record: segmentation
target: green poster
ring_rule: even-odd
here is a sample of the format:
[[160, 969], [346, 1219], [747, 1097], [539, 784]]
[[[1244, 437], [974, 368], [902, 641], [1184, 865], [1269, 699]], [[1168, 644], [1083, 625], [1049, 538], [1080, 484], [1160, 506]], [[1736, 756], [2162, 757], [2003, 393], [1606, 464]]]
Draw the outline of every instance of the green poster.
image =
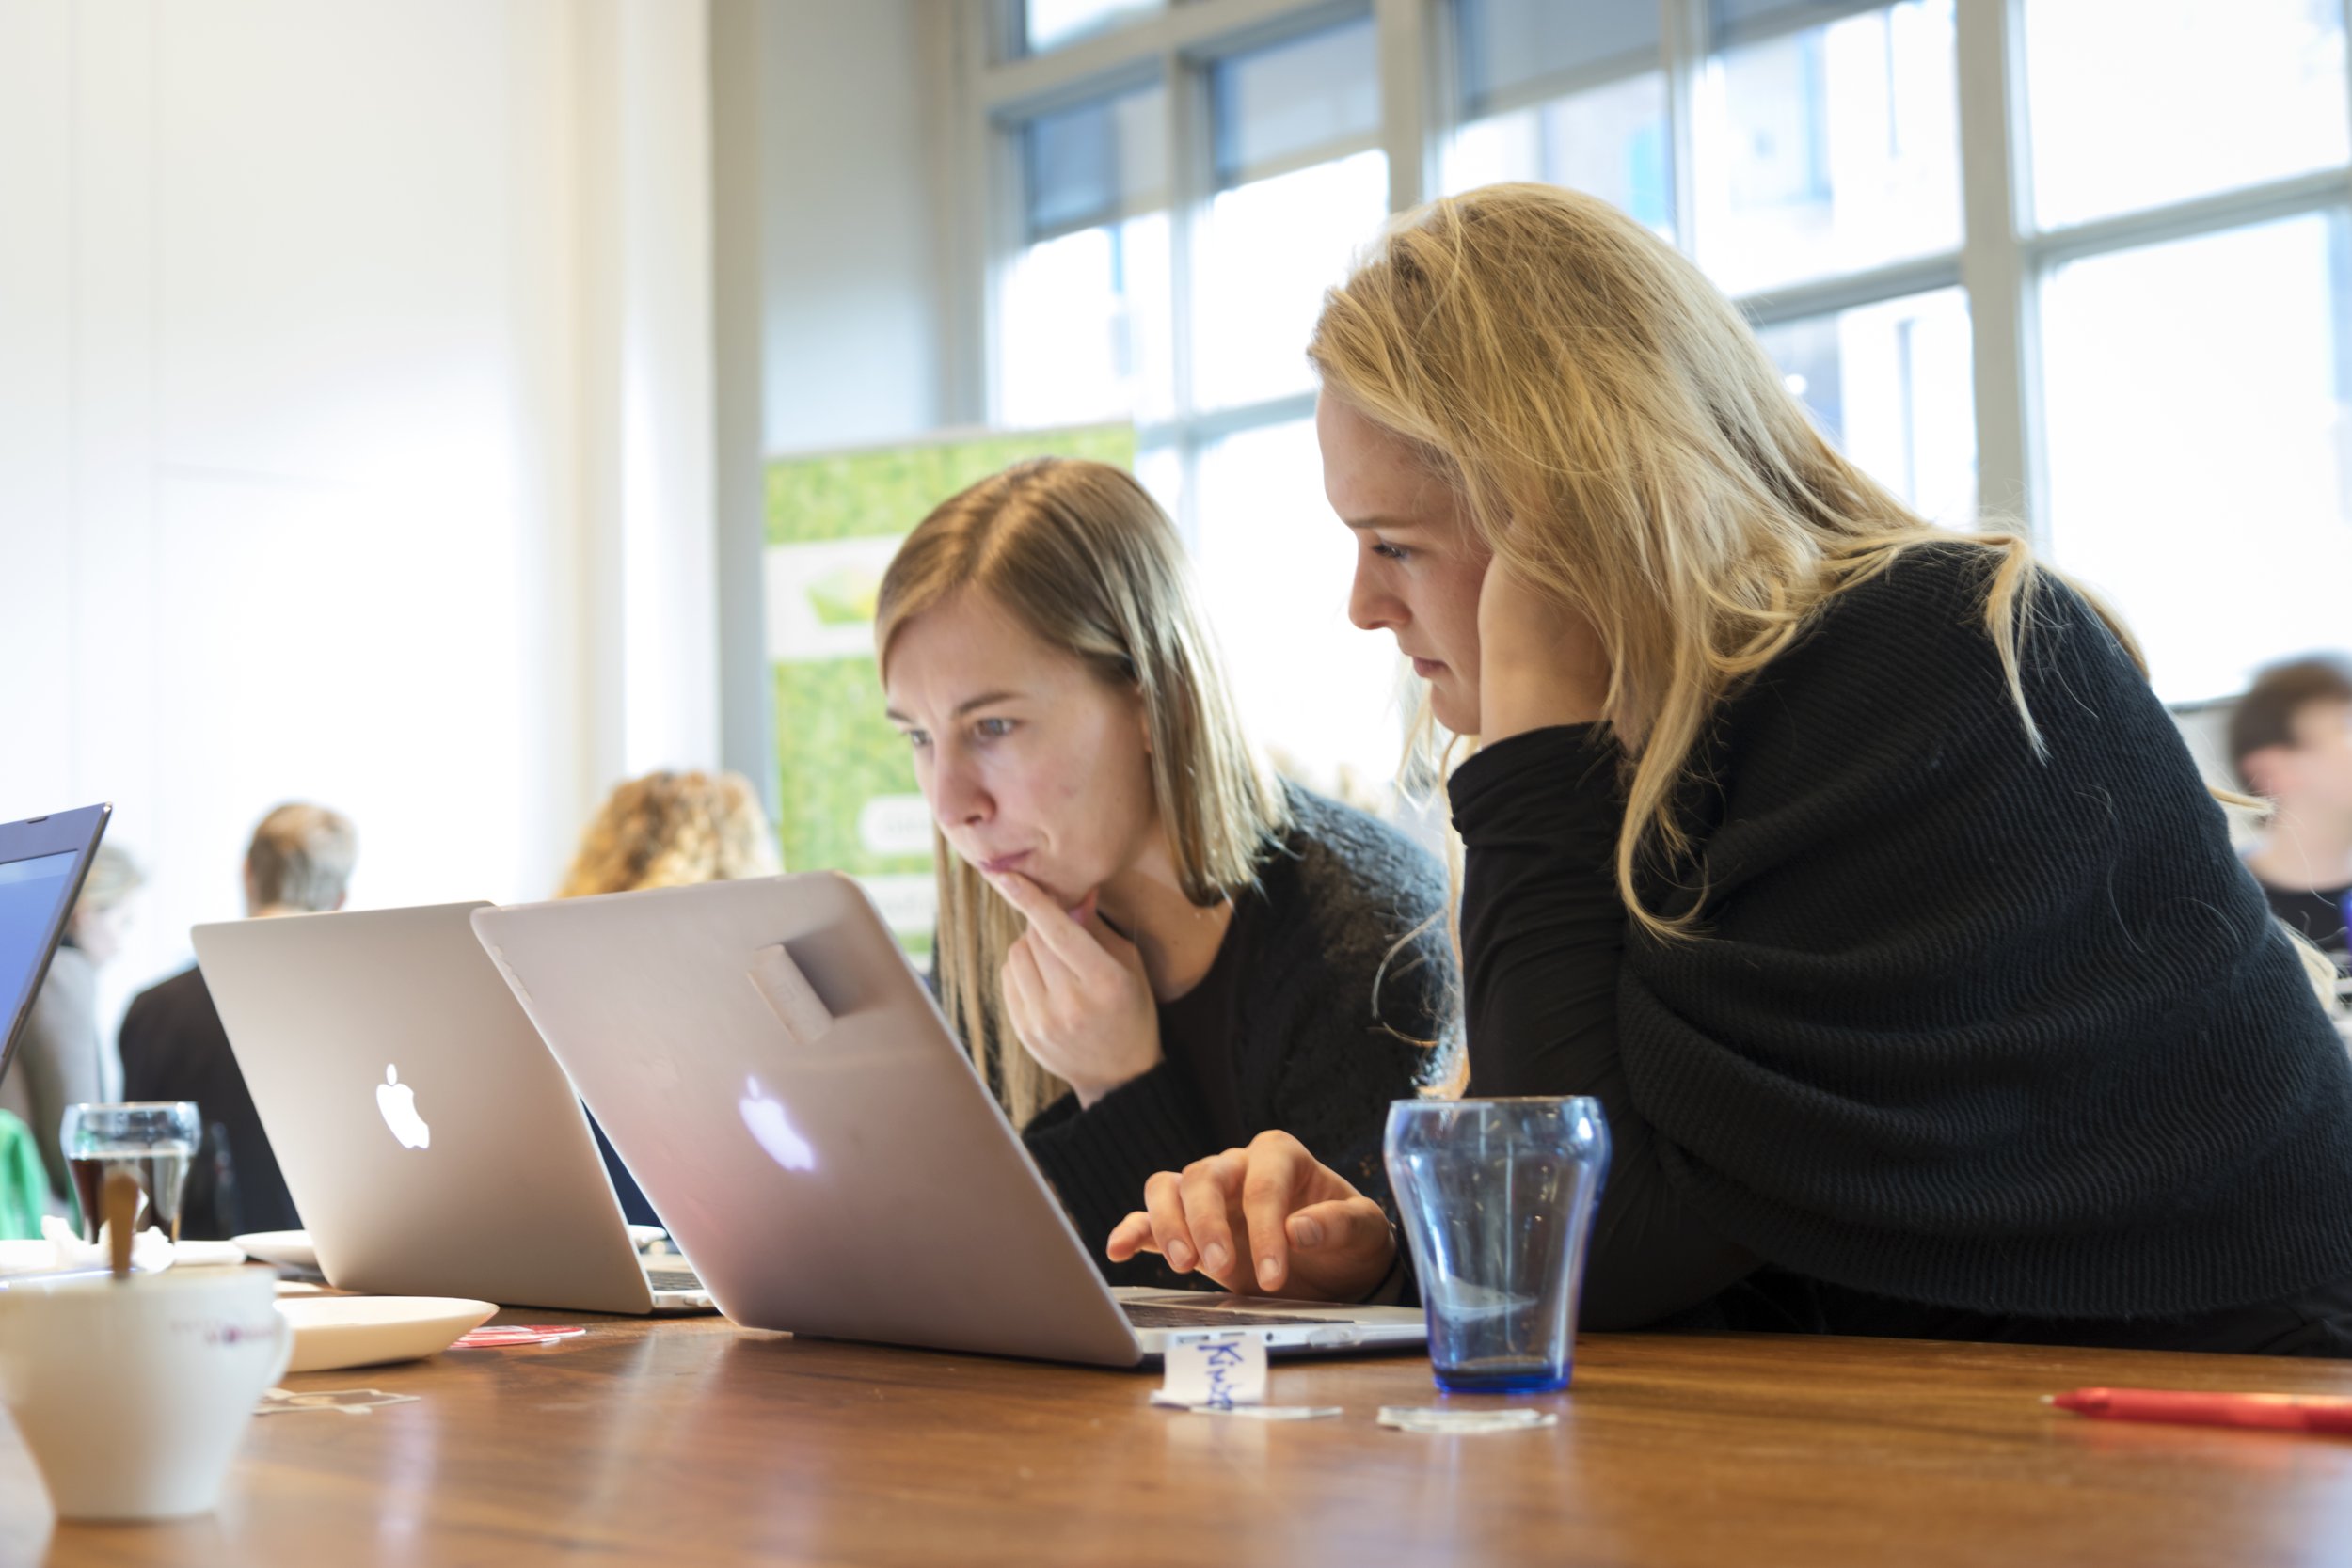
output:
[[941, 500], [1016, 461], [1041, 455], [1084, 457], [1131, 467], [1136, 454], [1133, 427], [1123, 425], [948, 437], [905, 446], [771, 459], [767, 470], [765, 593], [775, 699], [781, 841], [787, 870], [840, 869], [860, 879], [909, 949], [926, 954], [935, 915], [930, 825], [905, 741], [887, 721], [872, 643], [872, 616], [881, 580], [900, 539]]

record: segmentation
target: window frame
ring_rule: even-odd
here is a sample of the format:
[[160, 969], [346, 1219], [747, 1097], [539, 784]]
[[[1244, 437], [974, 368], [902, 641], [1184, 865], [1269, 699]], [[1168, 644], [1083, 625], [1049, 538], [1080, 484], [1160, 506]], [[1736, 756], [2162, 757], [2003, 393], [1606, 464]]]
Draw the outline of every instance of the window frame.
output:
[[[1002, 152], [1028, 116], [1156, 78], [1168, 87], [1176, 415], [1137, 427], [1139, 448], [1173, 447], [1185, 475], [1179, 522], [1190, 539], [1193, 467], [1205, 445], [1236, 432], [1299, 419], [1312, 408], [1311, 392], [1203, 413], [1195, 408], [1190, 379], [1193, 309], [1189, 262], [1194, 217], [1216, 193], [1206, 74], [1215, 59], [1369, 14], [1375, 23], [1382, 107], [1377, 143], [1389, 155], [1391, 212], [1407, 211], [1434, 188], [1442, 142], [1462, 120], [1453, 47], [1453, 0], [1171, 0], [1166, 8], [1043, 55], [1007, 55], [1001, 47], [963, 47], [958, 130], [984, 149], [989, 194], [961, 253], [982, 257], [982, 298], [962, 349], [986, 366], [987, 397], [969, 411], [983, 418], [993, 409], [997, 275], [1021, 242], [1018, 157]], [[1962, 236], [1958, 248], [1737, 297], [1752, 324], [1771, 325], [1956, 286], [1963, 290], [1970, 312], [1979, 527], [2022, 532], [2048, 547], [2047, 432], [2041, 398], [2040, 292], [2054, 270], [2074, 261], [2315, 212], [2352, 212], [2352, 164], [2064, 226], [2040, 228], [2032, 214], [2023, 0], [1955, 0]], [[1677, 246], [1692, 255], [1697, 238], [1691, 173], [1696, 84], [1716, 43], [1734, 48], [1881, 8], [1886, 0], [1819, 0], [1712, 40], [1708, 0], [1659, 0], [1661, 46], [1655, 66], [1630, 55], [1621, 75], [1582, 69], [1512, 90], [1488, 115], [1661, 69], [1666, 82], [1670, 187]], [[1020, 0], [960, 0], [960, 26], [996, 40], [1020, 37]], [[2352, 34], [2352, 0], [2341, 1]]]

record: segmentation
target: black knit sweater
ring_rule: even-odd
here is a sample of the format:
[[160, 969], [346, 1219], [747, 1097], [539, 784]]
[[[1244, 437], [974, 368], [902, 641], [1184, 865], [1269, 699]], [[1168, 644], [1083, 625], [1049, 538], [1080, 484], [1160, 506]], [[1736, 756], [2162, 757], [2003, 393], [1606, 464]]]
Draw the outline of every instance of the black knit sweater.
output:
[[1653, 909], [1699, 908], [1699, 940], [1658, 940], [1626, 920], [1609, 861], [1622, 815], [1614, 746], [1595, 727], [1538, 731], [1494, 745], [1457, 770], [1452, 795], [1468, 852], [1464, 924], [1472, 1093], [1591, 1092], [1606, 1100], [1619, 1149], [1587, 1278], [1589, 1325], [1626, 1325], [1689, 1306], [1761, 1264], [1898, 1301], [2052, 1319], [2185, 1315], [2280, 1299], [2352, 1275], [2352, 1067], [2164, 710], [2086, 602], [2055, 579], [2042, 583], [2026, 649], [2026, 694], [2048, 752], [2032, 752], [1983, 621], [1985, 558], [1958, 546], [1922, 548], [1831, 603], [1806, 636], [1722, 705], [1686, 800], [1699, 866], [1646, 884]]
[[[1099, 1262], [1107, 1232], [1141, 1203], [1146, 1180], [1277, 1128], [1291, 1132], [1368, 1195], [1389, 1202], [1381, 1143], [1390, 1101], [1409, 1096], [1438, 1063], [1431, 1048], [1454, 1002], [1454, 972], [1442, 918], [1448, 888], [1436, 860], [1395, 830], [1359, 812], [1291, 785], [1292, 825], [1280, 847], [1263, 858], [1256, 885], [1244, 891], [1210, 974], [1191, 993], [1159, 1009], [1165, 1060], [1084, 1110], [1068, 1095], [1032, 1119], [1024, 1139]], [[1116, 1282], [1202, 1287], [1200, 1276], [1173, 1276], [1150, 1257], [1104, 1272]]]

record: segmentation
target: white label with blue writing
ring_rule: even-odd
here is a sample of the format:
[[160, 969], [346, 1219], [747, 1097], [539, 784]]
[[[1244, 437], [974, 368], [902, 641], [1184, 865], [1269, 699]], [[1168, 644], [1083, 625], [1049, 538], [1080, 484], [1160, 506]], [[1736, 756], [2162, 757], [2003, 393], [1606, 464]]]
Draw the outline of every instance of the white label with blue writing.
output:
[[1171, 1339], [1164, 1351], [1165, 1375], [1163, 1387], [1152, 1394], [1152, 1402], [1159, 1404], [1222, 1409], [1263, 1403], [1267, 1386], [1267, 1353], [1264, 1339], [1256, 1334], [1232, 1333]]

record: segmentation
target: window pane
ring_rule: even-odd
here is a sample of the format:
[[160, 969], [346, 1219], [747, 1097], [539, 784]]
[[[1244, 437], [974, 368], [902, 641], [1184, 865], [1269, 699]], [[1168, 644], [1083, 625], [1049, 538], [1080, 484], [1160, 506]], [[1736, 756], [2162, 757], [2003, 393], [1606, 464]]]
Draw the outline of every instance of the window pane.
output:
[[1614, 76], [1656, 65], [1660, 44], [1658, 6], [1646, 0], [1458, 0], [1454, 10], [1456, 52], [1460, 66], [1462, 102], [1470, 117], [1482, 117], [1497, 99], [1554, 78]]
[[1046, 52], [1162, 8], [1165, 0], [1024, 0], [1024, 40], [1028, 53]]
[[1950, 289], [1759, 328], [1758, 339], [1829, 439], [1853, 462], [1925, 516], [1960, 526], [1973, 521], [1977, 492], [1970, 320], [1963, 291]]
[[1200, 229], [1195, 271], [1195, 402], [1204, 407], [1229, 406], [1308, 390], [1313, 385], [1304, 353], [1325, 290], [1343, 280], [1352, 255], [1374, 239], [1388, 212], [1386, 155], [1372, 151], [1221, 192], [1212, 200]]
[[1053, 425], [1122, 417], [1165, 418], [1171, 406], [1170, 226], [1166, 213], [1165, 89], [1155, 87], [1040, 117], [1020, 129], [1028, 245], [1004, 272], [999, 287], [998, 419], [1016, 426]]
[[1375, 32], [1368, 19], [1220, 60], [1210, 75], [1217, 180], [1220, 186], [1241, 183], [1271, 166], [1377, 135], [1380, 116]]
[[1450, 194], [1502, 181], [1538, 181], [1582, 190], [1607, 199], [1668, 239], [1673, 233], [1666, 85], [1663, 73], [1654, 71], [1465, 125], [1449, 141], [1443, 152], [1443, 186]]
[[1165, 205], [1167, 100], [1165, 90], [1156, 87], [1037, 118], [1021, 129], [1028, 235], [1033, 241]]
[[1961, 231], [1953, 0], [1907, 0], [1902, 4], [1725, 51], [1708, 60], [1698, 102], [1696, 194], [1699, 259], [1727, 290], [1736, 293], [1956, 248]]
[[2074, 262], [2058, 269], [2046, 285], [2042, 303], [2052, 546], [2057, 563], [2109, 594], [2146, 643], [2159, 694], [2175, 703], [2233, 693], [2265, 659], [2345, 641], [2345, 585], [2352, 582], [2352, 505], [2346, 498], [2346, 219], [2341, 214], [2313, 214]]
[[2345, 163], [2352, 150], [2346, 102], [2345, 37], [2340, 0], [2027, 0], [2026, 21], [2035, 212], [2043, 226], [2058, 226]]
[[1397, 770], [1404, 736], [1392, 638], [1358, 630], [1345, 618], [1355, 547], [1347, 531], [1331, 513], [1322, 490], [1320, 459], [1311, 421], [1302, 420], [1235, 435], [1205, 447], [1199, 462], [1196, 555], [1207, 605], [1248, 729], [1291, 776], [1325, 792], [1378, 796]]
[[1065, 235], [1027, 247], [1008, 269], [1000, 295], [1000, 419], [1013, 426], [1058, 425], [1127, 416], [1142, 419], [1166, 418], [1170, 406], [1170, 241], [1168, 214], [1158, 213]]

